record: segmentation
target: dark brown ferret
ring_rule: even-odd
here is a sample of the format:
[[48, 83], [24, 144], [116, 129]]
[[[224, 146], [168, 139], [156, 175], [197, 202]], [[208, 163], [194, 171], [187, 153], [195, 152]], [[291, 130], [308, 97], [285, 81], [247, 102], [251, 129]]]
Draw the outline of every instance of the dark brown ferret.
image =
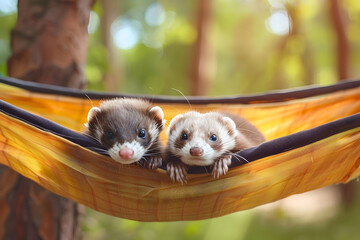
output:
[[89, 111], [88, 116], [87, 130], [87, 134], [98, 140], [107, 150], [112, 159], [123, 164], [130, 164], [143, 159], [147, 161], [146, 165], [150, 168], [154, 169], [161, 165], [162, 161], [159, 139], [159, 135], [163, 128], [164, 122], [164, 115], [162, 110], [159, 106], [152, 107], [151, 103], [145, 100], [139, 99], [133, 99], [117, 98], [119, 99], [107, 100], [102, 102], [99, 107], [94, 107]]

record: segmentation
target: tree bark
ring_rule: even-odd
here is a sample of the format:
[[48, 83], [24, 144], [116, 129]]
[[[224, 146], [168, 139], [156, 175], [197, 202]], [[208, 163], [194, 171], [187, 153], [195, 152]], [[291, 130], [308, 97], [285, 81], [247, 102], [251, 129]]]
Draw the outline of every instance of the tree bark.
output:
[[105, 86], [105, 90], [110, 91], [114, 91], [122, 87], [122, 72], [121, 65], [118, 58], [116, 56], [116, 48], [114, 44], [113, 39], [111, 35], [111, 25], [116, 18], [117, 17], [118, 9], [119, 2], [115, 1], [107, 0], [101, 0], [103, 12], [101, 19], [101, 25], [102, 41], [107, 50], [107, 59], [108, 63], [107, 64], [108, 68], [105, 73], [103, 78], [103, 82]]
[[337, 46], [336, 44], [337, 60], [337, 64], [338, 74], [339, 80], [346, 80], [349, 76], [349, 42], [346, 33], [346, 22], [345, 22], [343, 9], [339, 6], [339, 2], [340, 1], [336, 0], [329, 1], [330, 9], [330, 15], [333, 25], [335, 33]]
[[[346, 24], [344, 11], [339, 4], [338, 0], [330, 0], [329, 3], [330, 17], [332, 21], [335, 34], [336, 38], [336, 43], [335, 50], [337, 58], [337, 62], [338, 78], [339, 81], [349, 79], [349, 71], [350, 67], [349, 62], [349, 43], [346, 32]], [[354, 180], [346, 184], [340, 186], [342, 197], [342, 201], [344, 204], [345, 208], [349, 208], [354, 201], [356, 197], [357, 193], [357, 188], [356, 183]]]
[[76, 239], [79, 234], [79, 217], [84, 207], [72, 201], [56, 195], [46, 190], [37, 184], [27, 179], [8, 168], [0, 165], [0, 210], [1, 214], [0, 219], [0, 239]]
[[208, 36], [208, 32], [211, 15], [211, 11], [212, 1], [204, 0], [198, 0], [198, 9], [196, 17], [196, 21], [197, 37], [194, 47], [192, 63], [191, 70], [191, 95], [206, 95], [208, 91], [208, 86], [210, 70], [210, 44]]
[[[15, 28], [12, 32], [11, 46], [13, 53], [8, 62], [8, 72], [10, 76], [30, 81], [75, 88], [83, 88], [86, 84], [84, 73], [88, 40], [87, 28], [89, 19], [90, 10], [95, 0], [18, 0], [18, 18]], [[0, 166], [0, 239], [76, 239], [79, 234], [79, 216], [83, 209], [82, 206], [70, 200], [51, 193], [35, 183], [4, 166]]]
[[85, 84], [84, 68], [88, 42], [88, 33], [87, 29], [88, 25], [90, 10], [95, 0], [39, 0], [35, 1], [29, 0], [19, 0], [18, 5], [18, 19], [15, 28], [12, 32], [11, 46], [13, 53], [8, 62], [8, 72], [10, 76], [31, 81], [69, 87], [76, 88], [83, 88]]

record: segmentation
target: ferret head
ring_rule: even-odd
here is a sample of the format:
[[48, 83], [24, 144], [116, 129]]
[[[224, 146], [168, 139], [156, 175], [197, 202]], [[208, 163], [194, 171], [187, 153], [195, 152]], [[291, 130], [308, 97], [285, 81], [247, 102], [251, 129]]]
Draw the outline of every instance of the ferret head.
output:
[[168, 147], [172, 154], [179, 157], [186, 165], [194, 165], [205, 166], [213, 164], [215, 159], [234, 148], [235, 144], [235, 137], [237, 133], [234, 121], [230, 118], [214, 112], [202, 114], [192, 111], [186, 113], [183, 115], [178, 115], [171, 120], [168, 130]]
[[144, 100], [136, 99], [117, 99], [105, 101], [98, 107], [93, 107], [88, 114], [88, 123], [86, 124], [89, 134], [94, 137], [107, 149], [110, 156], [112, 158], [116, 161], [125, 164], [129, 164], [140, 160], [158, 139], [159, 134], [163, 127], [164, 121], [163, 119], [164, 115], [162, 110], [159, 106], [151, 107], [150, 103]]

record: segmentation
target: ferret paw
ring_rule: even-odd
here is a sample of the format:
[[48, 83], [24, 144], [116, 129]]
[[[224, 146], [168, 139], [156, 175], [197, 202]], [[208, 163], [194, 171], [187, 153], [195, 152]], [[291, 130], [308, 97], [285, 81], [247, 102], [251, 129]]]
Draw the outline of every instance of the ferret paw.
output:
[[212, 174], [214, 178], [218, 178], [221, 176], [226, 174], [228, 170], [228, 167], [231, 163], [231, 155], [227, 156], [224, 156], [220, 157], [216, 160], [215, 161], [212, 167]]
[[187, 169], [185, 165], [181, 163], [177, 163], [169, 162], [167, 165], [167, 172], [169, 173], [170, 177], [173, 182], [181, 182], [182, 184], [187, 183], [187, 179], [186, 175], [187, 173]]
[[147, 162], [147, 167], [150, 169], [156, 169], [162, 165], [162, 159], [161, 155], [156, 155], [148, 157]]

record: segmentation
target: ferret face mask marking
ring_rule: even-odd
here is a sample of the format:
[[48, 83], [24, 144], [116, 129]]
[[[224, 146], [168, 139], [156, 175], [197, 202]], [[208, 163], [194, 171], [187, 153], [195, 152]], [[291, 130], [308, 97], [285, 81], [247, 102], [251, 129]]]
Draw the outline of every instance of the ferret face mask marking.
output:
[[149, 108], [147, 102], [133, 99], [134, 100], [117, 100], [123, 102], [116, 102], [116, 100], [112, 100], [106, 102], [98, 108], [94, 107], [88, 112], [88, 123], [86, 124], [90, 135], [94, 136], [107, 150], [112, 159], [123, 164], [130, 164], [139, 160], [144, 157], [157, 140], [164, 123], [162, 109], [158, 107]]
[[181, 161], [188, 165], [194, 165], [205, 166], [213, 164], [215, 159], [219, 157], [235, 146], [236, 125], [229, 117], [219, 117], [212, 113], [201, 114], [196, 112], [189, 112], [184, 115], [179, 115], [172, 119], [169, 126], [168, 133], [169, 136], [168, 145], [172, 153], [181, 159]]
[[187, 170], [189, 165], [210, 166], [213, 177], [216, 178], [226, 174], [231, 164], [233, 153], [237, 152], [243, 149], [255, 146], [265, 141], [265, 139], [261, 132], [253, 125], [245, 119], [233, 114], [229, 113], [212, 112], [201, 114], [197, 112], [188, 112], [183, 115], [178, 115], [171, 120], [168, 130], [167, 159], [167, 171], [172, 181], [179, 182], [183, 184], [187, 182]]

